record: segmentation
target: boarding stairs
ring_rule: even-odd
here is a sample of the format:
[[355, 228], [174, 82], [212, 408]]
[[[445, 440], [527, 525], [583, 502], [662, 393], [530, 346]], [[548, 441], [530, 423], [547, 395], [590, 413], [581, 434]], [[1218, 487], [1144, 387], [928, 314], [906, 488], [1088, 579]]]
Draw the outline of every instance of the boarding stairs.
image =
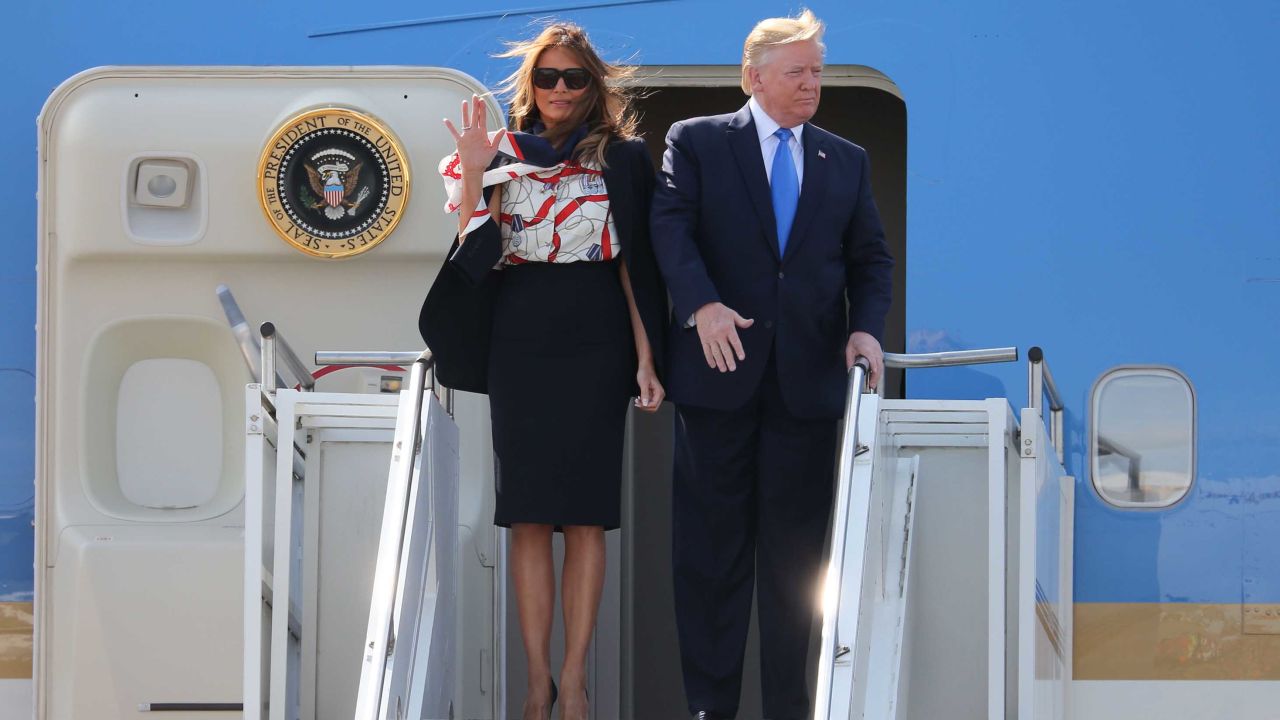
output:
[[[1004, 398], [979, 401], [888, 400], [861, 392], [864, 369], [851, 370], [840, 458], [830, 557], [822, 596], [823, 624], [815, 713], [815, 720], [962, 718], [1061, 720], [1070, 717], [1072, 532], [1073, 482], [1062, 467], [1062, 405], [1041, 351], [1032, 347], [1028, 369], [1029, 403], [1017, 416]], [[890, 367], [935, 367], [1015, 360], [1016, 349], [887, 356]]]
[[[975, 401], [890, 400], [864, 391], [865, 366], [858, 364], [850, 373], [840, 451], [830, 558], [821, 597], [823, 617], [814, 719], [865, 718], [888, 720], [947, 717], [1064, 720], [1069, 717], [1072, 480], [1061, 470], [1061, 405], [1041, 353], [1033, 349], [1028, 375], [1032, 399], [1017, 416], [1004, 398]], [[454, 648], [458, 640], [457, 535], [459, 429], [450, 414], [451, 396], [433, 383], [430, 353], [317, 353], [316, 364], [408, 367], [399, 395], [331, 393], [282, 386], [275, 356], [299, 376], [305, 369], [272, 326], [265, 324], [260, 365], [263, 379], [247, 388], [246, 586], [245, 605], [245, 718], [268, 720], [350, 716], [360, 720], [456, 718]], [[373, 472], [386, 476], [375, 536], [353, 532], [350, 516], [374, 512], [333, 479]], [[890, 367], [956, 365], [1017, 359], [1013, 349], [887, 357]], [[360, 637], [352, 617], [368, 617]], [[371, 573], [358, 573], [361, 552]], [[344, 543], [361, 551], [333, 552]]]
[[[250, 366], [264, 380], [246, 387], [246, 475], [244, 719], [285, 720], [335, 716], [365, 718], [453, 718], [454, 654], [456, 638], [459, 433], [452, 417], [452, 393], [435, 385], [431, 353], [317, 353], [316, 364], [326, 369], [342, 367], [408, 368], [406, 374], [387, 377], [405, 383], [399, 393], [315, 393], [313, 376], [270, 322], [262, 324], [260, 349], [241, 339], [248, 359], [258, 349], [261, 359]], [[283, 386], [276, 358], [298, 382], [294, 388]], [[369, 619], [361, 642], [354, 617]]]

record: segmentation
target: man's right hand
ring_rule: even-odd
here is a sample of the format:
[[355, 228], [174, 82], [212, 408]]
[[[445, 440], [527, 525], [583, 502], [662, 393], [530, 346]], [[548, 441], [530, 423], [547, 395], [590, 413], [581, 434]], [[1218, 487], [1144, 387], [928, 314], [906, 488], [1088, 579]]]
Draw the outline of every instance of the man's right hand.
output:
[[694, 320], [708, 366], [723, 372], [735, 371], [738, 361], [745, 360], [745, 353], [738, 335], [738, 329], [744, 329], [752, 326], [754, 319], [746, 319], [720, 302], [713, 302], [700, 307], [694, 314]]

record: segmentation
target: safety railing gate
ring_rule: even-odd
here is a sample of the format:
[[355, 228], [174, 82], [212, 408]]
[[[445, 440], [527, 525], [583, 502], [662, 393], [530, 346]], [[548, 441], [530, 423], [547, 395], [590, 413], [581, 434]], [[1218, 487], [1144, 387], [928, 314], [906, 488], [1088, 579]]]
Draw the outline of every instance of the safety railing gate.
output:
[[[833, 514], [831, 551], [822, 592], [823, 621], [814, 720], [859, 719], [891, 720], [929, 716], [928, 702], [911, 711], [907, 708], [911, 682], [923, 683], [916, 691], [935, 695], [932, 661], [912, 659], [913, 623], [946, 603], [935, 598], [913, 609], [911, 586], [917, 552], [916, 527], [922, 456], [938, 467], [938, 453], [953, 445], [968, 457], [971, 486], [954, 477], [948, 484], [970, 494], [968, 505], [990, 511], [989, 531], [967, 532], [966, 567], [982, 566], [982, 571], [965, 575], [970, 584], [966, 612], [980, 613], [974, 626], [992, 626], [991, 640], [968, 638], [969, 646], [986, 652], [980, 675], [990, 678], [989, 687], [970, 688], [964, 700], [969, 709], [984, 708], [988, 717], [1004, 717], [1006, 649], [1004, 645], [1005, 575], [1001, 572], [1005, 550], [1006, 456], [1012, 456], [1012, 416], [1003, 400], [946, 402], [888, 401], [862, 391], [864, 368], [851, 369]], [[1015, 347], [915, 355], [886, 354], [887, 367], [934, 367], [1015, 361]], [[927, 449], [922, 455], [901, 450], [916, 445]], [[932, 564], [936, 568], [938, 539], [934, 535]], [[939, 513], [938, 501], [930, 512]], [[959, 522], [975, 525], [968, 517]]]
[[459, 429], [426, 384], [431, 360], [425, 352], [411, 367], [408, 389], [401, 393], [367, 627], [355, 714], [356, 720], [385, 720], [453, 718], [452, 702], [455, 635], [457, 491], [459, 467]]
[[[850, 717], [850, 708], [861, 707], [866, 691], [864, 660], [869, 656], [872, 592], [867, 591], [874, 583], [874, 573], [867, 573], [868, 565], [878, 556], [875, 532], [870, 532], [876, 495], [882, 495], [883, 483], [874, 483], [872, 476], [878, 405], [877, 396], [862, 394], [867, 365], [864, 358], [860, 358], [850, 371], [846, 401], [845, 420], [838, 462], [830, 557], [821, 595], [823, 623], [814, 716], [816, 720]], [[864, 582], [872, 575], [872, 583]]]
[[[260, 382], [246, 386], [246, 457], [244, 639], [244, 717], [248, 720], [315, 720], [319, 718], [449, 718], [452, 713], [458, 464], [458, 429], [434, 393], [429, 353], [316, 353], [319, 365], [410, 365], [407, 386], [398, 393], [324, 393], [312, 391], [311, 375], [269, 324], [264, 323]], [[297, 389], [277, 388], [276, 352], [298, 381]]]
[[[1041, 349], [1034, 346], [1028, 353], [1028, 407], [1021, 410], [1019, 523], [1018, 614], [1018, 717], [1027, 720], [1062, 720], [1071, 717], [1069, 704], [1072, 673], [1073, 556], [1074, 480], [1063, 469], [1063, 405]], [[1046, 414], [1043, 399], [1049, 398]]]

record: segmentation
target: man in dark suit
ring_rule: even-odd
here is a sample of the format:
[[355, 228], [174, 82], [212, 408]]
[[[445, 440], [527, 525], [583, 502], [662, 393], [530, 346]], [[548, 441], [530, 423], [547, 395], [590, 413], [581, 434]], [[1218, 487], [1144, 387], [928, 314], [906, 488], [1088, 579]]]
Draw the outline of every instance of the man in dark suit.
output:
[[698, 718], [735, 717], [754, 585], [759, 598], [763, 706], [766, 717], [778, 720], [807, 718], [810, 704], [805, 674], [810, 629], [817, 609], [823, 546], [831, 505], [838, 421], [842, 413], [848, 369], [859, 354], [870, 359], [872, 386], [882, 375], [881, 339], [891, 296], [891, 260], [871, 192], [867, 157], [864, 149], [808, 123], [818, 106], [823, 59], [822, 24], [807, 10], [797, 18], [774, 18], [760, 22], [744, 43], [743, 88], [751, 100], [737, 113], [679, 121], [671, 128], [652, 212], [652, 241], [675, 308], [668, 352], [668, 391], [677, 406], [673, 495], [673, 555], [677, 621], [688, 709]]

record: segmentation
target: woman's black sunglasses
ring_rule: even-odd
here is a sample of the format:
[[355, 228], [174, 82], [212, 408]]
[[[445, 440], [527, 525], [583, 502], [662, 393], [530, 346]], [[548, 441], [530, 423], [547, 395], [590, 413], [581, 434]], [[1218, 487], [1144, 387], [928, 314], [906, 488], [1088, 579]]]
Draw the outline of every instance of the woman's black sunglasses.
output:
[[535, 87], [546, 90], [554, 89], [557, 85], [560, 78], [563, 76], [567, 90], [579, 90], [585, 88], [590, 80], [589, 72], [583, 68], [568, 68], [563, 70], [555, 68], [534, 68], [532, 76], [532, 82]]

